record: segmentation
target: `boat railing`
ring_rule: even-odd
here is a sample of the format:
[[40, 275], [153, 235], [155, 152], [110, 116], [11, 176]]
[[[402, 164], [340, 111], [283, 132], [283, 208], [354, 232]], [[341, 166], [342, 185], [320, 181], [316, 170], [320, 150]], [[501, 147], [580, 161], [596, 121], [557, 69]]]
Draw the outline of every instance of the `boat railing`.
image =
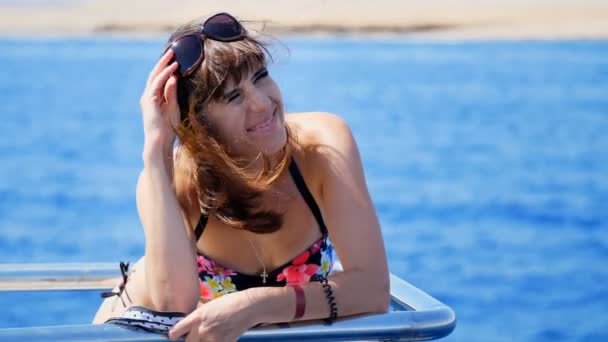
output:
[[[284, 340], [307, 341], [408, 341], [437, 339], [449, 335], [456, 326], [456, 316], [452, 309], [428, 294], [391, 273], [390, 278], [391, 308], [388, 313], [344, 317], [329, 325], [317, 320], [277, 325], [271, 324], [251, 329], [241, 337], [239, 341], [275, 341]], [[60, 263], [58, 264], [0, 264], [0, 292], [27, 291], [46, 291], [107, 290], [113, 288], [119, 281], [117, 263]], [[131, 330], [111, 324], [81, 324], [75, 325], [41, 326], [0, 329], [0, 341], [35, 341], [39, 342], [62, 341], [70, 342], [115, 341], [135, 342], [140, 341], [168, 341], [167, 336]]]

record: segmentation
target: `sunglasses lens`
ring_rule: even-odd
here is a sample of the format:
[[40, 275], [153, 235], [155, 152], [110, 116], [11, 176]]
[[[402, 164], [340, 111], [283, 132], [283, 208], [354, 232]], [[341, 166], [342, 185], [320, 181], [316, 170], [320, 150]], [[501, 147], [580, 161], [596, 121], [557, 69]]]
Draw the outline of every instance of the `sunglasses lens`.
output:
[[204, 30], [206, 34], [214, 39], [221, 40], [226, 40], [235, 39], [241, 37], [243, 33], [243, 28], [239, 22], [234, 18], [230, 15], [221, 13], [214, 16], [208, 19], [204, 24]]
[[185, 75], [195, 67], [202, 55], [202, 46], [201, 39], [195, 35], [189, 35], [178, 39], [172, 43], [171, 48], [175, 54], [175, 59], [179, 65], [179, 71], [181, 75]]

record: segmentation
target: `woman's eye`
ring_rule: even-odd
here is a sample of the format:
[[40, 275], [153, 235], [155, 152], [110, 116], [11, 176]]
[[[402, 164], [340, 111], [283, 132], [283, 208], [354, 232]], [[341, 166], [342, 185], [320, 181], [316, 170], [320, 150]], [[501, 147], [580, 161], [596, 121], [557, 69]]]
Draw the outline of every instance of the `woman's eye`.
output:
[[240, 95], [241, 94], [237, 93], [233, 95], [229, 98], [228, 98], [227, 102], [229, 103], [238, 98]]
[[254, 83], [256, 82], [260, 79], [264, 78], [264, 77], [268, 76], [268, 70], [264, 69], [263, 71], [259, 72], [255, 79], [254, 78]]

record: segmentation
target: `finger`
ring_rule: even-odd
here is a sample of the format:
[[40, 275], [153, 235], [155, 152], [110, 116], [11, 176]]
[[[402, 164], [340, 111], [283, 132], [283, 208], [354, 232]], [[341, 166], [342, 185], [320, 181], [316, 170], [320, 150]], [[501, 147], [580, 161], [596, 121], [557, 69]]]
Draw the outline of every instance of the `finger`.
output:
[[168, 63], [174, 55], [174, 51], [173, 50], [169, 48], [158, 61], [150, 73], [146, 84], [149, 85], [155, 77], [162, 69], [166, 67]]
[[177, 62], [174, 62], [159, 74], [152, 82], [149, 87], [149, 95], [153, 97], [162, 95], [163, 89], [167, 81], [172, 74], [176, 71], [178, 66]]
[[170, 330], [168, 335], [170, 339], [174, 340], [177, 339], [186, 333], [190, 331], [191, 327], [195, 321], [196, 317], [195, 315], [189, 315], [174, 325]]
[[164, 93], [164, 97], [169, 105], [173, 103], [176, 102], [177, 77], [176, 76], [172, 74], [167, 81], [165, 85]]
[[146, 83], [146, 85], [149, 85], [158, 73], [166, 66], [169, 61], [174, 55], [174, 54], [173, 50], [169, 48], [159, 60], [154, 67], [150, 73]]
[[197, 328], [195, 328], [186, 335], [185, 342], [200, 342], [201, 340], [201, 336], [199, 333], [199, 329]]

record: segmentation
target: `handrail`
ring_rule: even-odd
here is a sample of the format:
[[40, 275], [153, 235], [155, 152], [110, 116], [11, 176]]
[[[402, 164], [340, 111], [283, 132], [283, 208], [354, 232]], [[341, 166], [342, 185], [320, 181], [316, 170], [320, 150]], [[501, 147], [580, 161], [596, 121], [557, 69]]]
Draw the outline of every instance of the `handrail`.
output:
[[0, 264], [0, 292], [5, 291], [76, 290], [103, 290], [111, 288], [117, 285], [117, 280], [120, 275], [118, 272], [119, 268], [117, 263], [25, 263], [21, 264], [17, 263], [11, 264]]
[[[319, 321], [309, 321], [278, 325], [269, 325], [251, 329], [240, 338], [241, 341], [276, 341], [281, 340], [316, 341], [380, 340], [384, 341], [415, 340], [427, 340], [440, 338], [449, 335], [455, 327], [456, 319], [454, 311], [444, 304], [400, 278], [392, 274], [390, 276], [391, 298], [391, 306], [396, 310], [382, 314], [340, 318], [332, 325], [327, 325]], [[90, 264], [0, 264], [0, 291], [81, 290], [109, 289], [116, 285], [119, 274], [117, 263], [94, 263]], [[161, 335], [129, 330], [119, 326], [106, 324], [97, 325], [71, 325], [0, 329], [0, 341], [19, 340], [46, 342], [59, 340], [69, 342], [118, 341], [132, 342], [141, 341], [167, 341], [167, 338]]]

